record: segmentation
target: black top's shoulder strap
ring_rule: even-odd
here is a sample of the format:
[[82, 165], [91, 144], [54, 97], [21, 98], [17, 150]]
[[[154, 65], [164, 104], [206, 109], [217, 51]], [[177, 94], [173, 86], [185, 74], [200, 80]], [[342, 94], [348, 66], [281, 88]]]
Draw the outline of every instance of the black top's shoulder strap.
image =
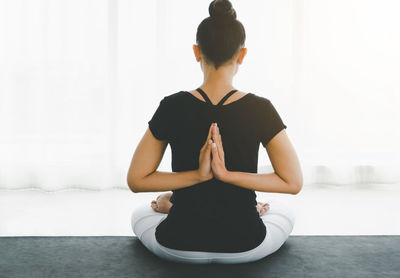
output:
[[236, 89], [235, 89], [231, 91], [225, 95], [217, 105], [222, 105], [233, 93], [237, 91]]
[[206, 94], [201, 88], [197, 88], [196, 90], [201, 94], [203, 98], [207, 103], [212, 104], [212, 103]]
[[[221, 99], [217, 105], [217, 106], [221, 106], [231, 95], [237, 91], [236, 88], [228, 93]], [[205, 92], [200, 88], [195, 89], [200, 93], [205, 101], [210, 104], [213, 105], [212, 103]]]

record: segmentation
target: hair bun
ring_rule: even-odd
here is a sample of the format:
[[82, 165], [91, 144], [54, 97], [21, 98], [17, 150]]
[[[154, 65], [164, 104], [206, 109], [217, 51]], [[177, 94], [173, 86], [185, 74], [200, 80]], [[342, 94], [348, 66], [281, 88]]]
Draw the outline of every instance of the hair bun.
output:
[[209, 7], [209, 11], [210, 17], [217, 21], [230, 21], [235, 20], [237, 16], [235, 10], [232, 6], [231, 2], [228, 0], [215, 0], [210, 3]]

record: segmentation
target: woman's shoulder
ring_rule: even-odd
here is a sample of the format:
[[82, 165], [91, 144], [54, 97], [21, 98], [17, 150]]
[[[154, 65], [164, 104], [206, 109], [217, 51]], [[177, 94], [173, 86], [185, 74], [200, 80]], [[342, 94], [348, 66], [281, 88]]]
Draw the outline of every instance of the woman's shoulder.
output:
[[[164, 96], [163, 101], [169, 104], [170, 105], [178, 105], [183, 103], [183, 102], [191, 100], [192, 99], [188, 97], [188, 94], [192, 94], [188, 91], [183, 90], [176, 92]], [[248, 102], [252, 104], [252, 105], [257, 104], [261, 106], [269, 105], [271, 103], [270, 99], [257, 93], [244, 91], [242, 90], [238, 90], [241, 94], [240, 98], [245, 97], [250, 100], [252, 101]]]
[[185, 99], [183, 96], [184, 91], [181, 91], [177, 92], [169, 94], [162, 96], [161, 101], [160, 99], [160, 104], [164, 106], [163, 107], [173, 108], [177, 105], [181, 104], [183, 99]]
[[252, 93], [254, 98], [257, 102], [264, 103], [270, 102], [270, 99], [264, 96], [260, 95], [256, 93]]
[[183, 91], [178, 91], [164, 96], [163, 100], [167, 102], [172, 103], [179, 101], [185, 98], [184, 95], [188, 93], [189, 92]]

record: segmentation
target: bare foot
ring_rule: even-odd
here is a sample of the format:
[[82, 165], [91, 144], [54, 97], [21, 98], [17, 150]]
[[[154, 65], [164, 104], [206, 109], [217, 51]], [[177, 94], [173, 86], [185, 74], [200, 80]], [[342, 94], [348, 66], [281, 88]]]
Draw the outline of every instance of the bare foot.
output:
[[257, 202], [256, 208], [257, 206], [257, 211], [258, 211], [260, 216], [262, 216], [265, 212], [266, 211], [269, 209], [269, 204], [267, 203]]
[[153, 210], [161, 213], [165, 213], [168, 214], [170, 210], [174, 203], [170, 202], [170, 197], [171, 197], [173, 193], [171, 192], [167, 192], [169, 193], [165, 193], [158, 196], [156, 200], [154, 200], [151, 202], [151, 206]]
[[[173, 204], [174, 203], [170, 202], [170, 197], [172, 196], [172, 192], [168, 192], [160, 195], [154, 200], [151, 202], [151, 206], [153, 210], [161, 213], [164, 213], [168, 214]], [[269, 208], [269, 203], [258, 202], [257, 203], [256, 207], [259, 214], [261, 217]]]

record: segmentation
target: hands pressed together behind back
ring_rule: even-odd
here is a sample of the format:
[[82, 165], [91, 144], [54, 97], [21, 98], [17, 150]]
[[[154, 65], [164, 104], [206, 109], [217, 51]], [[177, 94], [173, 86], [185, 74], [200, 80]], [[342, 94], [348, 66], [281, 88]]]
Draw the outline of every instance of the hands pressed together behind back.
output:
[[214, 177], [224, 182], [229, 174], [229, 171], [226, 169], [224, 157], [224, 152], [221, 135], [217, 123], [212, 123], [210, 126], [208, 135], [205, 142], [203, 146], [200, 150], [198, 173], [201, 181], [206, 181]]
[[[198, 174], [201, 181], [206, 181], [214, 177], [224, 182], [229, 172], [225, 167], [224, 153], [221, 135], [220, 134], [219, 129], [216, 123], [212, 123], [210, 126], [208, 135], [204, 144], [200, 150]], [[159, 195], [156, 200], [151, 201], [151, 206], [155, 211], [163, 213], [168, 213], [173, 204], [169, 201], [173, 192], [170, 192]], [[256, 208], [260, 216], [270, 208], [268, 203], [257, 202]]]

